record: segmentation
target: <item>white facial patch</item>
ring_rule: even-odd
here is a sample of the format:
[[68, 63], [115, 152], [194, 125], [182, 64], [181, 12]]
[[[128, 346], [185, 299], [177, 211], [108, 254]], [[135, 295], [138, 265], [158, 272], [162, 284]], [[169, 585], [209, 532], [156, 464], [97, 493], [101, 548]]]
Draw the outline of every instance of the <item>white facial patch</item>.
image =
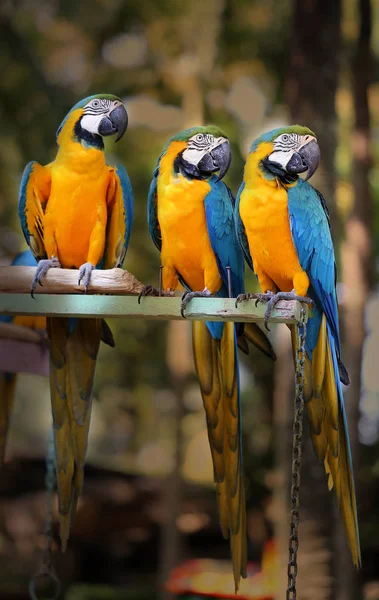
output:
[[286, 151], [275, 151], [268, 156], [268, 160], [277, 164], [279, 164], [284, 170], [287, 165], [295, 151], [296, 150], [290, 150]]
[[182, 155], [185, 160], [192, 165], [197, 166], [205, 154], [209, 153], [215, 148], [220, 145], [227, 140], [223, 137], [217, 138], [210, 134], [203, 134], [199, 133], [191, 137], [188, 141], [188, 147], [184, 150]]
[[81, 127], [87, 131], [93, 134], [98, 134], [98, 128], [100, 124], [101, 121], [105, 115], [105, 114], [94, 115], [86, 114], [82, 117], [81, 122]]
[[274, 151], [268, 156], [268, 160], [275, 163], [280, 165], [284, 170], [292, 157], [294, 152], [298, 151], [301, 144], [301, 136], [295, 133], [291, 133], [287, 134], [285, 133], [278, 136], [274, 141]]

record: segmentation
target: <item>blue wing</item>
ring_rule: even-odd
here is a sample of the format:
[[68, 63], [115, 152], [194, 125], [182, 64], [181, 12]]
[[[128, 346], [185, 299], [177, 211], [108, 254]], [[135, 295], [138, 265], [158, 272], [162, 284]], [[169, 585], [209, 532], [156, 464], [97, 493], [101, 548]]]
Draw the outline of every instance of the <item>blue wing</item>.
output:
[[243, 181], [238, 191], [237, 197], [235, 205], [234, 215], [235, 221], [236, 233], [239, 244], [242, 250], [244, 256], [250, 268], [254, 273], [253, 261], [251, 256], [247, 237], [244, 225], [240, 216], [239, 210], [240, 202], [240, 198], [245, 186]]
[[228, 297], [228, 274], [227, 267], [230, 267], [232, 297], [244, 292], [244, 264], [243, 257], [238, 242], [235, 229], [233, 210], [234, 204], [234, 199], [229, 188], [221, 181], [216, 181], [216, 177], [212, 177], [209, 182], [211, 186], [211, 190], [207, 195], [204, 201], [207, 225], [209, 237], [213, 251], [215, 254], [223, 285], [218, 294], [223, 297]]
[[32, 161], [25, 167], [21, 182], [19, 194], [19, 204], [18, 209], [21, 226], [26, 240], [34, 255], [38, 260], [46, 256], [43, 238], [43, 214], [50, 194], [51, 184], [51, 172], [49, 166], [41, 166], [38, 162]]
[[109, 187], [107, 200], [108, 208], [108, 217], [106, 239], [106, 245], [102, 262], [100, 266], [105, 269], [116, 267], [122, 267], [125, 257], [129, 242], [134, 213], [134, 204], [132, 187], [126, 169], [121, 165], [118, 164], [114, 167], [109, 167], [111, 175], [111, 181]]
[[311, 286], [309, 294], [319, 309], [326, 314], [327, 321], [336, 344], [337, 355], [340, 356], [340, 347], [337, 300], [335, 287], [336, 281], [336, 268], [333, 244], [330, 231], [329, 218], [324, 198], [306, 181], [299, 179], [297, 185], [288, 189], [288, 207], [292, 237], [302, 269], [308, 274]]
[[155, 245], [160, 252], [162, 245], [161, 233], [158, 219], [157, 204], [157, 181], [159, 173], [159, 166], [160, 158], [159, 158], [155, 169], [153, 174], [153, 178], [150, 187], [148, 195], [147, 210], [147, 214], [148, 226], [151, 237]]

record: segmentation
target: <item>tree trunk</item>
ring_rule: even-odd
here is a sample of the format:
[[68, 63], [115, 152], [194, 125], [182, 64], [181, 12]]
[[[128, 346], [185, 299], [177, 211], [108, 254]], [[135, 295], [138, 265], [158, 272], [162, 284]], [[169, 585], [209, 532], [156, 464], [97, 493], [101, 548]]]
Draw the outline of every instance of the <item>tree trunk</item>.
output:
[[[336, 176], [334, 163], [337, 141], [337, 124], [335, 108], [335, 99], [338, 81], [340, 58], [341, 0], [294, 0], [294, 9], [291, 56], [286, 90], [291, 122], [309, 126], [317, 136], [321, 151], [321, 163], [315, 183], [325, 196], [330, 209], [334, 240], [339, 229], [334, 199]], [[323, 466], [317, 463], [308, 431], [308, 425], [305, 421], [300, 500], [299, 560], [298, 599], [329, 600], [335, 597], [333, 593], [333, 566], [331, 558], [333, 554], [333, 524], [335, 517], [333, 509], [333, 500], [329, 492]], [[288, 378], [293, 376], [293, 369], [287, 368], [278, 378], [276, 384], [279, 393], [288, 387]], [[286, 419], [289, 445], [292, 439], [292, 415], [293, 399], [292, 395], [287, 404], [292, 412], [290, 418]], [[281, 453], [282, 472], [289, 473], [288, 453]], [[281, 541], [280, 546], [288, 545], [288, 533], [281, 528], [281, 539], [285, 534], [287, 539]], [[289, 481], [287, 487], [287, 504], [289, 499]]]
[[292, 121], [309, 127], [316, 133], [321, 152], [321, 160], [317, 180], [314, 178], [328, 202], [335, 239], [338, 239], [339, 228], [334, 199], [336, 180], [336, 172], [334, 166], [337, 138], [337, 124], [335, 103], [340, 63], [341, 39], [341, 0], [293, 0], [294, 11], [292, 35], [292, 46], [289, 71], [287, 77], [286, 95]]
[[[359, 448], [358, 429], [361, 380], [362, 350], [365, 338], [364, 317], [365, 304], [372, 284], [371, 259], [371, 226], [373, 209], [369, 183], [369, 174], [372, 161], [370, 147], [370, 120], [368, 100], [368, 90], [371, 78], [371, 68], [372, 60], [370, 42], [372, 21], [370, 0], [359, 0], [360, 18], [360, 31], [352, 67], [353, 81], [353, 93], [355, 112], [355, 127], [352, 138], [354, 205], [346, 225], [346, 237], [342, 247], [343, 280], [345, 284], [346, 296], [344, 303], [345, 363], [350, 375], [351, 383], [345, 393], [345, 402], [352, 450], [359, 512], [359, 482], [357, 477], [359, 470]], [[339, 546], [336, 554], [339, 558], [337, 566], [338, 572], [338, 599], [343, 600], [352, 600], [359, 597], [359, 586], [357, 574], [351, 567], [350, 557], [341, 533]]]

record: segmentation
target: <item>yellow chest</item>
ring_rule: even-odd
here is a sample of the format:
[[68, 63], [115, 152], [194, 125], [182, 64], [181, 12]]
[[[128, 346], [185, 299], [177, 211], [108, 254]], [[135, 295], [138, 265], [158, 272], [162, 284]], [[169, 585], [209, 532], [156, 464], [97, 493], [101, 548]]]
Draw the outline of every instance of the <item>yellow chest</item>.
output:
[[246, 181], [245, 175], [245, 188], [241, 195], [240, 204], [240, 215], [244, 225], [255, 270], [258, 276], [262, 273], [269, 277], [282, 291], [291, 291], [293, 287], [293, 279], [296, 272], [302, 271], [292, 239], [288, 213], [287, 192], [282, 186], [278, 186], [275, 182], [267, 184], [260, 178], [252, 182]]
[[204, 181], [191, 181], [180, 174], [176, 175], [161, 168], [162, 173], [158, 179], [158, 217], [162, 238], [161, 262], [163, 266], [168, 265], [173, 267], [184, 279], [191, 289], [202, 291], [206, 285], [206, 280], [212, 279], [215, 283], [215, 289], [209, 290], [214, 294], [221, 285], [216, 259], [209, 240], [204, 203], [204, 199], [210, 190], [209, 184]]
[[54, 235], [58, 250], [58, 255], [63, 267], [78, 267], [86, 261], [91, 238], [96, 225], [101, 224], [97, 228], [104, 237], [104, 242], [107, 217], [107, 192], [109, 184], [109, 171], [102, 153], [94, 150], [95, 154], [82, 161], [77, 158], [75, 162], [57, 160], [52, 166], [51, 175], [51, 191], [44, 218], [45, 227]]

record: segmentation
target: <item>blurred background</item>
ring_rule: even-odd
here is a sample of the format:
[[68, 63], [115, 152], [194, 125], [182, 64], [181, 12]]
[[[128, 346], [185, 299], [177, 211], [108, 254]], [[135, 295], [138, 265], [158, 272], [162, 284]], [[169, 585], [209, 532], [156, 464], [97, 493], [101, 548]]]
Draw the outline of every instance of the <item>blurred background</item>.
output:
[[[125, 267], [144, 283], [158, 283], [159, 256], [150, 239], [145, 220], [147, 194], [154, 166], [163, 144], [177, 129], [214, 121], [226, 131], [232, 143], [233, 163], [226, 180], [236, 194], [241, 179], [244, 158], [254, 137], [271, 128], [295, 122], [308, 126], [317, 134], [323, 162], [312, 182], [328, 199], [339, 270], [338, 287], [343, 336], [343, 357], [352, 381], [345, 394], [355, 469], [363, 560], [362, 572], [354, 572], [325, 476], [312, 451], [306, 426], [302, 479], [298, 599], [379, 600], [379, 300], [377, 292], [379, 244], [379, 0], [158, 0], [2, 0], [0, 7], [0, 265], [7, 265], [25, 245], [17, 217], [17, 197], [22, 169], [30, 159], [45, 164], [55, 156], [55, 131], [68, 110], [81, 98], [97, 92], [109, 92], [124, 98], [129, 115], [129, 129], [119, 145], [106, 141], [110, 161], [119, 160], [127, 167], [135, 195], [135, 220]], [[168, 598], [179, 589], [162, 587], [173, 568], [191, 559], [229, 560], [229, 546], [219, 531], [203, 407], [194, 374], [188, 324], [122, 320], [110, 322], [117, 348], [102, 346], [98, 362], [85, 487], [67, 552], [61, 556], [54, 528], [54, 562], [67, 600]], [[262, 555], [266, 580], [246, 589], [246, 598], [283, 598], [286, 581], [288, 497], [292, 434], [293, 372], [289, 335], [286, 326], [275, 326], [271, 336], [279, 358], [275, 365], [253, 349], [241, 365], [243, 431], [248, 513], [249, 559], [259, 571]], [[45, 455], [51, 417], [47, 378], [31, 374], [19, 376], [5, 467], [0, 475], [0, 599], [27, 598], [28, 581], [39, 565], [45, 509]], [[220, 562], [203, 567], [219, 573], [219, 594], [232, 587], [231, 565]], [[247, 273], [248, 288], [254, 289], [253, 275]]]

